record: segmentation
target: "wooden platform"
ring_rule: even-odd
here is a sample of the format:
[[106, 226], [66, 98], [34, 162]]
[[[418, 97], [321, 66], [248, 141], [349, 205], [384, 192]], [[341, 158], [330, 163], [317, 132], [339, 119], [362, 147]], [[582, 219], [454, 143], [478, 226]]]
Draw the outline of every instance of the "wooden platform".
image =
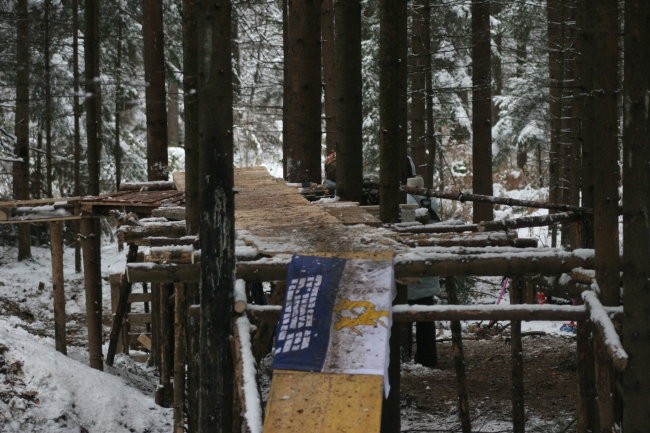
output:
[[380, 431], [383, 395], [382, 376], [330, 374], [277, 370], [273, 374], [273, 382], [267, 405], [264, 427], [264, 433], [320, 433], [371, 433]]

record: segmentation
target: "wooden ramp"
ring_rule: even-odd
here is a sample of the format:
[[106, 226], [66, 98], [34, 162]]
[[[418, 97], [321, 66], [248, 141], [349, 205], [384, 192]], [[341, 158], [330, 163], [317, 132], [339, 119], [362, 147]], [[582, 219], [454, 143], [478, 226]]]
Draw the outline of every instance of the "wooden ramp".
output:
[[273, 374], [272, 386], [268, 400], [264, 425], [264, 433], [302, 433], [306, 432], [315, 433], [321, 432], [340, 433], [371, 433], [380, 431], [381, 415], [383, 396], [382, 376], [314, 373], [282, 370], [276, 370]]

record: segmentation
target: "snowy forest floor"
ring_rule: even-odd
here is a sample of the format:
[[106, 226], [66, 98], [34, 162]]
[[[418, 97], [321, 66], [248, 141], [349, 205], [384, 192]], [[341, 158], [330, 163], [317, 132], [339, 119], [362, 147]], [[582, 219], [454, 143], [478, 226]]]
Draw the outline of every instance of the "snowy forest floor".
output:
[[[89, 368], [86, 348], [85, 303], [82, 274], [73, 272], [73, 249], [65, 248], [64, 265], [66, 301], [68, 357], [54, 351], [54, 333], [50, 276], [51, 270], [49, 247], [33, 247], [33, 259], [16, 263], [16, 248], [0, 246], [0, 432], [90, 432], [171, 432], [172, 410], [158, 407], [152, 400], [157, 379], [152, 369], [125, 356], [117, 356], [115, 367], [99, 372]], [[524, 352], [527, 428], [529, 432], [562, 433], [575, 431], [576, 378], [575, 367], [575, 339], [573, 334], [560, 331], [561, 322], [524, 323], [522, 331], [536, 334], [524, 337]], [[490, 433], [511, 431], [509, 329], [501, 324], [486, 331], [484, 326], [464, 322], [464, 341], [470, 406], [473, 418], [473, 432]], [[457, 414], [456, 383], [448, 324], [442, 322], [438, 327], [439, 366], [433, 370], [411, 363], [404, 363], [402, 369], [402, 432], [460, 432]], [[110, 330], [110, 294], [106, 280], [109, 274], [124, 268], [125, 252], [117, 252], [117, 244], [108, 242], [102, 246], [102, 274], [105, 284], [103, 301], [105, 354]], [[497, 297], [498, 282], [479, 282], [471, 301], [492, 304]]]

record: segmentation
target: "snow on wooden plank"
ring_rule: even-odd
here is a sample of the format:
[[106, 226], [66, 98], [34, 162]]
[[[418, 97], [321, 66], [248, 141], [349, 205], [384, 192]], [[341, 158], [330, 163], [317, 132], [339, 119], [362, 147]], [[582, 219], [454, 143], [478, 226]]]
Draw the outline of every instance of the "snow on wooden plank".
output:
[[589, 290], [582, 293], [582, 298], [589, 312], [589, 316], [591, 320], [595, 325], [599, 332], [604, 342], [605, 346], [614, 366], [618, 371], [623, 372], [627, 365], [628, 359], [628, 355], [624, 349], [619, 336], [605, 309], [594, 292]]

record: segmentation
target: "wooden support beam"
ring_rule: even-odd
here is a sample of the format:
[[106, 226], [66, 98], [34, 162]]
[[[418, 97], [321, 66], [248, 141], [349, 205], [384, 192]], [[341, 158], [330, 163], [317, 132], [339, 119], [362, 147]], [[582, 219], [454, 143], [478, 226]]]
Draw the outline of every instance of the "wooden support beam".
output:
[[424, 225], [420, 224], [410, 224], [406, 225], [398, 224], [391, 226], [392, 229], [398, 232], [415, 233], [413, 234], [424, 233], [436, 234], [443, 233], [453, 233], [474, 232], [478, 232], [478, 224], [456, 224], [436, 223], [434, 224], [428, 224]]
[[[524, 382], [523, 348], [522, 341], [521, 320], [511, 320], [511, 374], [513, 433], [525, 433], [525, 427]], [[524, 300], [525, 281], [521, 278], [512, 278], [510, 286], [510, 301], [511, 305], [522, 304]]]
[[190, 264], [195, 262], [194, 258], [195, 250], [192, 245], [181, 245], [177, 246], [150, 247], [148, 254], [144, 254], [143, 259], [144, 262], [162, 263], [169, 263]]
[[67, 355], [66, 340], [66, 323], [64, 282], [63, 261], [63, 222], [50, 222], [51, 254], [54, 317], [55, 327], [55, 346], [56, 350]]
[[263, 423], [262, 414], [262, 400], [257, 386], [250, 386], [257, 383], [257, 372], [255, 366], [251, 343], [251, 325], [248, 318], [244, 315], [236, 319], [233, 329], [234, 335], [235, 349], [233, 353], [236, 364], [240, 368], [236, 382], [238, 382], [241, 411], [243, 424], [242, 429], [236, 431], [249, 432], [261, 432]]
[[628, 356], [617, 333], [615, 328], [608, 315], [606, 310], [601, 303], [596, 294], [592, 291], [586, 291], [582, 293], [582, 298], [589, 312], [590, 318], [596, 329], [613, 365], [619, 372], [623, 372], [627, 366]]
[[141, 225], [124, 225], [119, 227], [117, 231], [118, 236], [122, 242], [133, 244], [141, 243], [143, 238], [154, 237], [179, 238], [187, 235], [184, 221], [170, 221], [165, 223], [160, 222], [156, 223], [149, 223]]
[[152, 217], [163, 217], [169, 220], [182, 221], [186, 220], [185, 215], [186, 215], [185, 206], [164, 206], [152, 210]]
[[463, 202], [467, 201], [488, 203], [531, 208], [539, 208], [567, 212], [567, 211], [585, 213], [593, 213], [593, 209], [582, 207], [569, 205], [517, 199], [505, 197], [499, 197], [459, 192], [454, 192], [436, 191], [424, 188], [418, 188], [406, 186], [400, 188], [405, 192], [409, 194], [455, 200]]
[[480, 238], [474, 239], [470, 237], [454, 238], [441, 239], [437, 238], [415, 239], [400, 239], [400, 242], [411, 247], [423, 247], [427, 246], [448, 247], [493, 247], [497, 246], [502, 247], [533, 248], [538, 246], [538, 240], [534, 238], [504, 238], [482, 239]]
[[[472, 321], [500, 321], [509, 320], [532, 321], [576, 321], [588, 319], [589, 313], [584, 305], [575, 306], [569, 305], [499, 305], [489, 304], [487, 305], [442, 305], [424, 306], [394, 305], [393, 310], [393, 320], [397, 322], [432, 321], [447, 321], [451, 320]], [[247, 312], [258, 320], [274, 322], [278, 319], [281, 309], [279, 305], [262, 305], [247, 304]], [[606, 313], [611, 317], [619, 320], [623, 315], [623, 307], [604, 307]]]
[[246, 288], [246, 284], [245, 280], [241, 279], [237, 279], [234, 286], [233, 295], [234, 299], [233, 306], [234, 311], [239, 314], [243, 313], [246, 309], [247, 301]]
[[115, 354], [117, 350], [118, 343], [121, 333], [122, 325], [127, 313], [128, 304], [128, 300], [131, 290], [131, 283], [127, 280], [125, 275], [123, 274], [121, 278], [115, 311], [109, 340], [109, 344], [107, 352], [106, 361], [107, 365], [113, 366]]
[[478, 223], [478, 232], [509, 230], [532, 227], [549, 226], [558, 223], [573, 222], [582, 220], [585, 217], [581, 214], [576, 212], [561, 212], [557, 213], [538, 216], [530, 216], [506, 220], [490, 221], [486, 221]]
[[148, 181], [144, 182], [122, 182], [119, 186], [118, 191], [154, 191], [175, 190], [176, 188], [174, 182], [170, 181]]
[[[471, 416], [469, 406], [469, 401], [466, 382], [465, 365], [462, 337], [462, 331], [460, 321], [456, 320], [452, 320], [450, 324], [452, 335], [452, 340], [454, 365], [457, 381], [458, 402], [459, 418], [463, 433], [471, 433]], [[455, 278], [451, 277], [447, 277], [445, 283], [448, 300], [450, 304], [458, 304], [457, 289], [457, 282]]]
[[159, 309], [159, 325], [160, 333], [159, 340], [160, 362], [159, 366], [160, 376], [160, 380], [159, 385], [156, 390], [156, 402], [163, 407], [168, 407], [172, 406], [173, 398], [173, 390], [171, 381], [173, 372], [174, 338], [174, 333], [173, 329], [174, 323], [173, 303], [174, 285], [169, 283], [165, 283], [160, 286]]
[[173, 430], [174, 433], [184, 433], [185, 419], [185, 367], [186, 335], [186, 321], [187, 307], [185, 285], [177, 282], [174, 287], [174, 299], [175, 303], [174, 310], [174, 357], [173, 380], [173, 421], [174, 425]]

